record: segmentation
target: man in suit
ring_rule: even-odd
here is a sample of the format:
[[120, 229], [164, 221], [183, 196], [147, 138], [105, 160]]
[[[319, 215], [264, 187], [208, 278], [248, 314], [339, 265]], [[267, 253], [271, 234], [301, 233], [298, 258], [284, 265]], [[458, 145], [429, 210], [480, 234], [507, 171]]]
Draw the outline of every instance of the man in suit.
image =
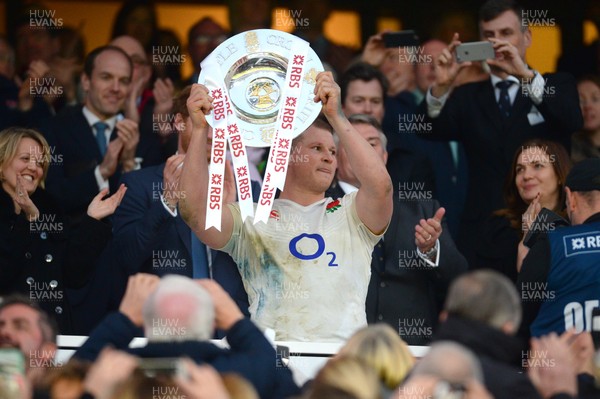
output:
[[[386, 48], [381, 34], [370, 37], [362, 56], [363, 62], [352, 65], [343, 75], [341, 84], [344, 95], [344, 110], [347, 115], [358, 113], [376, 116], [388, 140], [389, 160], [387, 166], [394, 183], [418, 182], [432, 189], [440, 202], [448, 211], [446, 216], [451, 234], [455, 237], [458, 230], [459, 216], [462, 210], [466, 193], [466, 166], [461, 145], [452, 149], [448, 143], [432, 142], [417, 136], [413, 131], [424, 126], [414, 115], [429, 85], [428, 82], [421, 93], [422, 83], [431, 76], [426, 70], [433, 68], [427, 64], [414, 65], [406, 54], [402, 58], [398, 59], [398, 49]], [[424, 55], [429, 60], [433, 59], [431, 52], [436, 51], [437, 47], [426, 43], [422, 46]], [[388, 91], [389, 81], [394, 81], [395, 88]], [[417, 89], [408, 90], [409, 86]]]
[[[404, 190], [399, 187], [394, 196], [394, 208], [391, 221], [383, 238], [374, 249], [371, 265], [371, 278], [366, 303], [367, 319], [368, 323], [385, 322], [398, 329], [399, 334], [408, 344], [419, 345], [428, 344], [436, 324], [439, 311], [449, 284], [454, 277], [467, 270], [467, 264], [463, 256], [458, 252], [442, 218], [445, 211], [432, 197], [430, 192], [412, 189]], [[355, 128], [376, 151], [385, 164], [387, 160], [386, 139], [377, 121], [371, 115], [350, 115], [349, 120]], [[345, 150], [341, 147], [338, 151], [337, 188], [326, 193], [334, 198], [341, 197], [358, 189], [361, 185], [347, 159]]]
[[85, 105], [69, 106], [64, 108], [54, 119], [50, 128], [45, 133], [53, 153], [57, 153], [56, 160], [50, 166], [47, 179], [47, 191], [54, 196], [68, 214], [76, 217], [84, 213], [89, 203], [102, 188], [111, 187], [111, 192], [116, 190], [120, 174], [137, 168], [135, 156], [139, 138], [138, 123], [128, 119], [119, 120], [119, 115], [130, 87], [132, 72], [132, 63], [128, 55], [119, 48], [111, 46], [104, 46], [93, 50], [86, 58], [81, 79], [82, 86], [86, 94]]
[[[185, 192], [179, 189], [179, 180], [192, 132], [192, 126], [186, 105], [191, 89], [190, 85], [181, 91], [173, 102], [174, 127], [178, 134], [178, 153], [172, 156], [163, 164], [146, 168], [123, 175], [122, 182], [128, 186], [128, 192], [121, 204], [120, 211], [113, 216], [114, 237], [108, 249], [110, 261], [119, 274], [115, 297], [119, 301], [124, 291], [127, 277], [140, 272], [159, 275], [178, 274], [196, 278], [210, 278], [218, 281], [235, 301], [244, 314], [248, 315], [248, 299], [235, 263], [230, 256], [223, 252], [209, 249], [199, 241], [178, 213], [177, 206], [180, 198], [186, 196]], [[256, 197], [261, 190], [256, 183], [253, 187], [253, 193]], [[209, 152], [206, 159], [210, 159]]]
[[[363, 62], [352, 64], [340, 78], [340, 84], [342, 99], [342, 109], [345, 115], [362, 114], [369, 115], [375, 118], [380, 125], [382, 122], [390, 99], [385, 94], [388, 87], [387, 78], [375, 67]], [[401, 184], [409, 184], [416, 183], [423, 186], [423, 190], [434, 190], [435, 183], [434, 172], [428, 159], [420, 153], [415, 152], [413, 148], [397, 144], [387, 144], [386, 148], [390, 151], [387, 169], [395, 187]], [[414, 105], [400, 101], [394, 108], [392, 112], [396, 115], [400, 114], [406, 114], [414, 112]], [[392, 135], [394, 143], [398, 141], [397, 135]], [[383, 131], [386, 137], [390, 138], [390, 132]], [[406, 134], [406, 139], [411, 140], [411, 135]], [[335, 188], [336, 181], [334, 179], [333, 184]]]
[[[407, 147], [423, 153], [428, 157], [435, 173], [435, 197], [446, 210], [446, 221], [453, 239], [457, 240], [461, 214], [464, 209], [467, 191], [467, 178], [468, 174], [466, 156], [463, 145], [455, 141], [443, 142], [429, 141], [415, 135], [410, 135], [409, 139], [404, 141]], [[418, 104], [423, 101], [425, 94], [435, 78], [434, 61], [448, 44], [436, 39], [432, 39], [422, 43], [422, 52], [427, 57], [426, 62], [420, 63], [415, 66], [415, 74], [418, 90], [413, 93], [418, 93]], [[469, 70], [462, 70], [468, 76], [460, 77], [455, 81], [456, 86], [462, 84], [462, 80], [469, 78]]]
[[174, 90], [172, 82], [168, 79], [157, 78], [153, 84], [153, 89], [148, 88], [148, 84], [152, 76], [152, 66], [148, 60], [146, 52], [138, 40], [130, 36], [120, 36], [111, 40], [110, 45], [118, 47], [127, 53], [133, 64], [131, 86], [124, 104], [124, 116], [138, 123], [139, 127], [140, 137], [136, 151], [136, 155], [142, 167], [146, 167], [161, 164], [168, 158], [164, 155], [162, 138], [176, 141], [175, 137], [171, 136], [164, 137], [164, 133], [158, 127], [169, 125], [163, 122], [168, 120], [172, 105]]
[[475, 242], [480, 235], [483, 222], [492, 211], [503, 207], [502, 187], [516, 149], [527, 139], [538, 137], [559, 141], [569, 149], [571, 134], [582, 127], [582, 118], [574, 79], [568, 74], [549, 74], [542, 76], [526, 64], [525, 54], [532, 41], [531, 32], [522, 17], [522, 9], [513, 0], [489, 0], [480, 9], [480, 30], [482, 39], [491, 41], [496, 54], [495, 58], [486, 61], [491, 70], [490, 80], [465, 84], [450, 91], [459, 71], [471, 62], [458, 63], [453, 52], [460, 43], [457, 33], [448, 48], [444, 50], [435, 63], [435, 80], [421, 105], [421, 113], [428, 116], [427, 121], [433, 123], [430, 131], [419, 133], [424, 138], [444, 141], [457, 140], [464, 145], [467, 156], [469, 175], [468, 193], [459, 233], [459, 247], [470, 262], [474, 259]]

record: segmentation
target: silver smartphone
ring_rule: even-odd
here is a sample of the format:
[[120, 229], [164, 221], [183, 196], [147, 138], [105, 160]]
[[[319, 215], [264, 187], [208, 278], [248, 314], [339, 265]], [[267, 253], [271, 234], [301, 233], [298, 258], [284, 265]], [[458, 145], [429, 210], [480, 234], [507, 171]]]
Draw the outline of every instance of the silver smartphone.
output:
[[492, 43], [488, 41], [481, 41], [479, 42], [473, 42], [463, 43], [456, 47], [456, 57], [458, 62], [473, 61], [482, 61], [488, 59], [495, 59], [495, 54]]

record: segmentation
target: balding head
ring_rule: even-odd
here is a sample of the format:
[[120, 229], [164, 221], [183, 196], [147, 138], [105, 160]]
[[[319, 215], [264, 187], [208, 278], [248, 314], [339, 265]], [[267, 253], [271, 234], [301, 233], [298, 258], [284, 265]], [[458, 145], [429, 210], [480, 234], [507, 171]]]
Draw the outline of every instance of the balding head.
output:
[[120, 48], [126, 52], [135, 64], [137, 60], [147, 61], [147, 57], [142, 45], [138, 40], [130, 36], [119, 36], [111, 41], [109, 44]]
[[475, 380], [479, 382], [483, 382], [483, 374], [480, 363], [473, 353], [468, 349], [456, 343], [448, 341], [439, 341], [430, 346], [428, 354], [420, 360], [413, 369], [411, 373], [413, 376], [424, 375], [434, 376], [454, 384], [466, 384], [468, 381]]
[[133, 65], [132, 82], [136, 82], [143, 80], [144, 82], [143, 87], [147, 84], [151, 77], [152, 71], [148, 62], [147, 56], [142, 45], [138, 40], [131, 36], [119, 36], [112, 40], [110, 44], [123, 50], [129, 57]]
[[449, 289], [444, 309], [447, 314], [480, 322], [509, 334], [515, 334], [521, 322], [522, 309], [519, 295], [513, 283], [505, 276], [495, 271], [484, 269], [467, 273], [454, 280]]

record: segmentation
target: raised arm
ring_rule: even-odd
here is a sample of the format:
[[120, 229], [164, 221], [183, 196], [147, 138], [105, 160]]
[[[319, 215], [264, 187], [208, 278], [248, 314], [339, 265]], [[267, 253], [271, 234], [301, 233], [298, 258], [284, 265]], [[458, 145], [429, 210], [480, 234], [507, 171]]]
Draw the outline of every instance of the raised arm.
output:
[[437, 58], [434, 64], [435, 80], [431, 88], [431, 93], [434, 97], [438, 98], [449, 92], [460, 70], [471, 65], [471, 62], [458, 63], [458, 62], [454, 53], [457, 46], [461, 44], [458, 33], [455, 33], [450, 44]]
[[233, 218], [231, 212], [227, 206], [223, 204], [221, 216], [221, 232], [214, 228], [205, 231], [205, 226], [208, 189], [208, 162], [206, 158], [207, 150], [207, 137], [209, 128], [205, 116], [209, 114], [213, 107], [211, 98], [206, 87], [198, 84], [193, 84], [187, 103], [188, 112], [192, 121], [192, 137], [187, 151], [180, 182], [181, 183], [182, 197], [179, 201], [179, 209], [182, 217], [199, 238], [203, 242], [210, 247], [217, 249], [224, 247], [231, 237], [233, 226]]
[[354, 128], [342, 112], [341, 105], [340, 88], [334, 81], [331, 72], [323, 72], [318, 75], [315, 89], [316, 99], [320, 99], [323, 104], [323, 112], [339, 137], [340, 143], [343, 147], [353, 170], [360, 183], [360, 188], [356, 197], [356, 207], [359, 218], [373, 233], [378, 234], [384, 231], [390, 221], [392, 213], [392, 197], [393, 193], [391, 180], [384, 163], [373, 148]]

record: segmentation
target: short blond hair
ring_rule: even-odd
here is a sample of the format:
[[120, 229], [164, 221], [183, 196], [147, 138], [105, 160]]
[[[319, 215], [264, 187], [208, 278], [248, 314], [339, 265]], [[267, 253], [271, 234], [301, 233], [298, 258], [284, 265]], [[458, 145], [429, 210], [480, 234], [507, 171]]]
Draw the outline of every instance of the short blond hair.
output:
[[389, 389], [394, 389], [400, 385], [414, 365], [414, 359], [407, 345], [391, 327], [383, 323], [379, 323], [358, 330], [347, 342], [340, 350], [340, 355], [346, 355], [355, 357], [361, 360], [374, 369], [377, 373], [381, 382], [386, 385]]
[[37, 142], [42, 148], [42, 162], [43, 175], [39, 185], [43, 188], [48, 171], [50, 160], [50, 149], [48, 143], [42, 134], [35, 130], [21, 127], [10, 127], [0, 132], [0, 179], [4, 179], [2, 171], [6, 164], [12, 160], [16, 155], [19, 144], [25, 138], [29, 138]]
[[231, 399], [259, 399], [259, 396], [254, 387], [248, 380], [238, 374], [229, 372], [220, 375], [224, 386], [228, 393]]
[[381, 398], [381, 387], [375, 371], [361, 360], [351, 356], [338, 356], [330, 359], [318, 373], [312, 383], [307, 396], [308, 399], [321, 399], [344, 398], [351, 397], [357, 399], [377, 399]]

